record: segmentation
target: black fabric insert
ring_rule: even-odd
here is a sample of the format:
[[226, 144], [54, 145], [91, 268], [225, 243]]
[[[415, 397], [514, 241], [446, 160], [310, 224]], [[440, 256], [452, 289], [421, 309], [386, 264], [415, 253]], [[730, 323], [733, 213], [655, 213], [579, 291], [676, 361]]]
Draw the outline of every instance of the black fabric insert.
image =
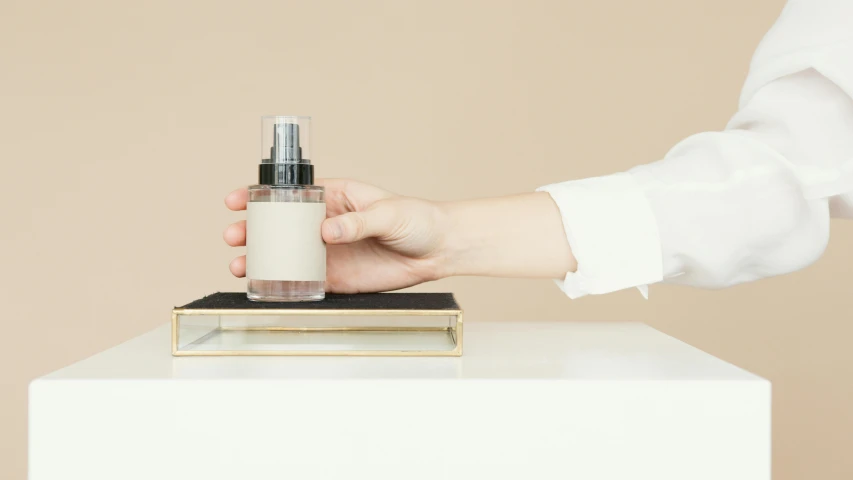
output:
[[221, 309], [225, 310], [236, 309], [314, 309], [318, 310], [341, 309], [368, 310], [456, 310], [460, 309], [454, 298], [452, 293], [381, 293], [359, 294], [326, 294], [325, 300], [313, 302], [256, 302], [248, 300], [244, 292], [217, 292], [177, 308], [192, 309]]

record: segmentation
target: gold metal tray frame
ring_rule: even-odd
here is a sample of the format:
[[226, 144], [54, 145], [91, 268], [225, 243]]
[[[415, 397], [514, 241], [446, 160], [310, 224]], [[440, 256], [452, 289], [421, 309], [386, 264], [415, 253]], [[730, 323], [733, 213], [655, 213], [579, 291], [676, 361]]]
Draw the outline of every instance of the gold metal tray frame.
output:
[[[172, 314], [171, 335], [173, 356], [402, 356], [457, 357], [462, 355], [463, 329], [463, 310], [360, 310], [348, 309], [344, 310], [292, 309], [235, 309], [231, 310], [211, 309], [193, 309], [175, 308]], [[340, 351], [312, 350], [296, 351], [280, 350], [257, 350], [203, 351], [179, 350], [179, 315], [188, 315], [247, 316], [251, 315], [268, 316], [297, 316], [301, 315], [314, 316], [441, 316], [456, 317], [456, 327], [409, 327], [405, 326], [395, 327], [218, 327], [222, 330], [253, 331], [336, 332], [408, 332], [446, 331], [454, 342], [455, 346], [454, 350], [420, 350], [416, 351], [392, 350], [362, 350]]]

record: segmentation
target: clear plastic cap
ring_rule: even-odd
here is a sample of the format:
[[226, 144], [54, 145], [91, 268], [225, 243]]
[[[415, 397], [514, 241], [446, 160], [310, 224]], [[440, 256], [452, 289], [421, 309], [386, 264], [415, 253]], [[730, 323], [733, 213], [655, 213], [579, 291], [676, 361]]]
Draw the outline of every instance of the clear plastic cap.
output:
[[262, 150], [261, 155], [262, 163], [285, 164], [310, 164], [311, 153], [310, 146], [310, 137], [311, 117], [305, 116], [263, 116], [262, 121]]

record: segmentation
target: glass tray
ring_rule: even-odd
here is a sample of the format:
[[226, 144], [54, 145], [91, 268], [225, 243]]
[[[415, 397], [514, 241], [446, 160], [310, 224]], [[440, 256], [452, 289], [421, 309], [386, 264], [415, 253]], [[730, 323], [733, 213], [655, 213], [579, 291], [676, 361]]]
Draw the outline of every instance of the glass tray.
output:
[[451, 294], [431, 293], [364, 294], [331, 296], [322, 302], [302, 303], [256, 303], [237, 297], [238, 293], [219, 293], [172, 310], [172, 352], [174, 356], [275, 355], [417, 356], [460, 356], [462, 352], [462, 311]]

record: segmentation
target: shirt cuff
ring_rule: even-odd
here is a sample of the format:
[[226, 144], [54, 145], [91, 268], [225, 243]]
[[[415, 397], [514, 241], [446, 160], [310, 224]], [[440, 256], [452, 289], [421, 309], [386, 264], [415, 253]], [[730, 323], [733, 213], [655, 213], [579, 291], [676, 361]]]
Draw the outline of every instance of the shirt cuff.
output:
[[558, 286], [572, 299], [589, 294], [602, 294], [637, 286], [647, 299], [648, 294], [647, 285], [661, 281], [663, 276], [660, 238], [654, 214], [640, 184], [631, 173], [626, 172], [612, 175], [554, 184], [541, 187], [536, 191], [548, 192], [559, 208], [568, 242], [578, 265], [577, 272], [571, 272], [563, 279], [557, 281]]

